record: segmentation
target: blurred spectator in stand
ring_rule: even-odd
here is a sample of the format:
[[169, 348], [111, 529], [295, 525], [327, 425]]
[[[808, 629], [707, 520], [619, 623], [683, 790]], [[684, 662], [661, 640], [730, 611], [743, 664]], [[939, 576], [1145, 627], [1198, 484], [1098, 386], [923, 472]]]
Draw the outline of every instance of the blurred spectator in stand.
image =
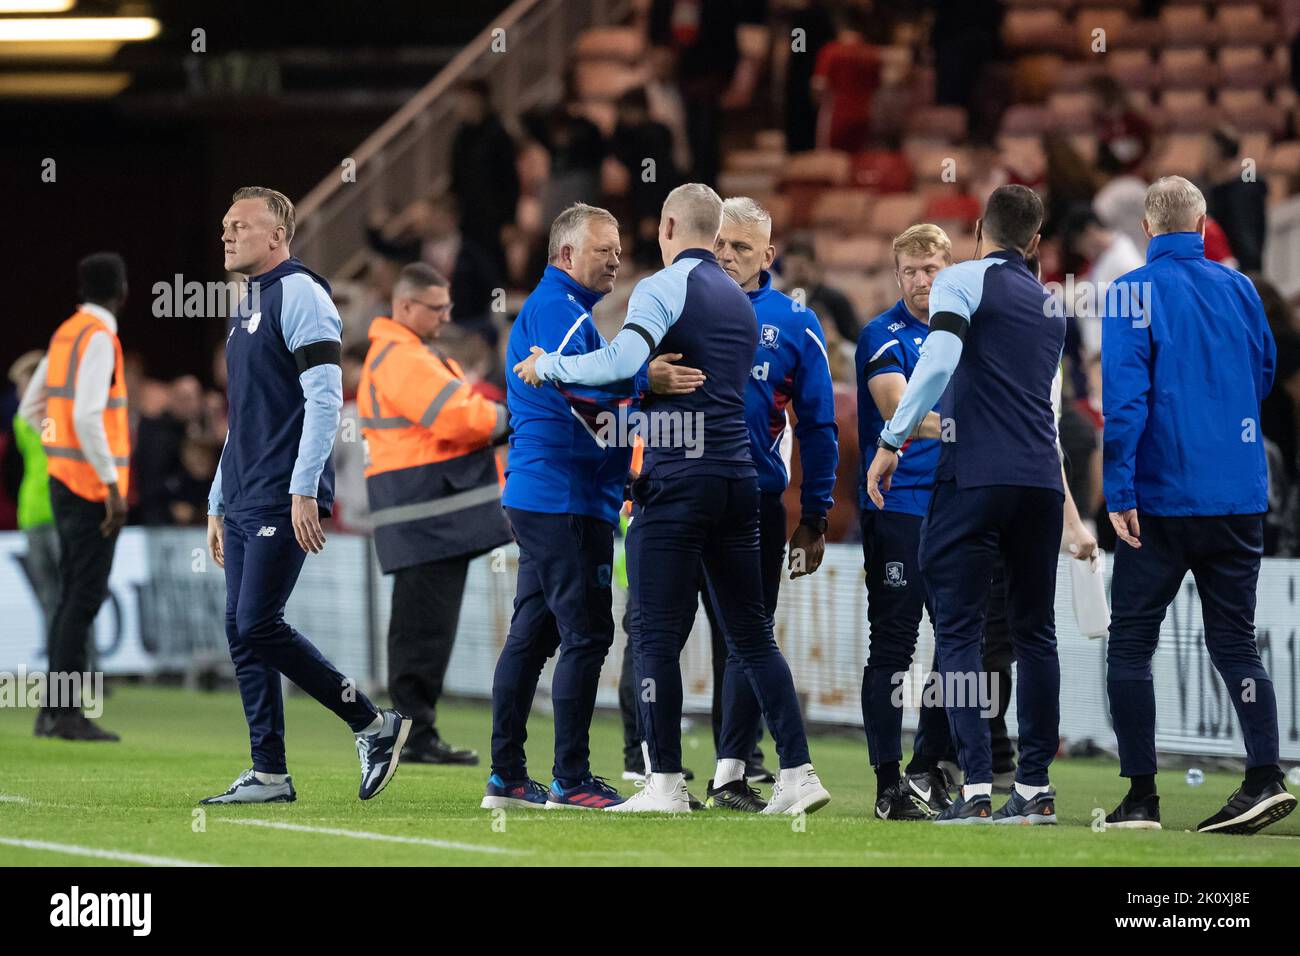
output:
[[[683, 100], [692, 161], [689, 179], [714, 186], [721, 166], [720, 147], [724, 109], [742, 105], [750, 100], [757, 74], [754, 64], [742, 58], [737, 32], [743, 21], [761, 20], [761, 4], [750, 0], [652, 0], [649, 17], [649, 40], [652, 47], [670, 49], [674, 54], [676, 75]], [[576, 201], [592, 201], [594, 194], [572, 197]], [[555, 207], [547, 223], [568, 203]]]
[[1226, 234], [1221, 225], [1212, 217], [1207, 214], [1204, 240], [1205, 256], [1209, 260], [1218, 262], [1231, 268], [1238, 268], [1238, 262], [1231, 248]]
[[1300, 556], [1300, 460], [1297, 456], [1300, 448], [1300, 337], [1289, 333], [1277, 342], [1277, 363], [1273, 389], [1263, 404], [1261, 412], [1261, 430], [1264, 434], [1269, 460], [1269, 511], [1265, 525], [1266, 552], [1283, 556]]
[[451, 145], [451, 193], [457, 198], [459, 209], [473, 213], [461, 221], [461, 232], [493, 258], [499, 272], [504, 272], [506, 263], [502, 237], [503, 229], [514, 222], [520, 193], [520, 185], [516, 167], [514, 141], [491, 109], [490, 89], [485, 80], [474, 80], [462, 84], [457, 91], [456, 108], [460, 123]]
[[[1063, 222], [1070, 212], [1081, 205], [1090, 205], [1101, 183], [1098, 175], [1070, 144], [1065, 136], [1056, 132], [1049, 132], [1043, 136], [1043, 148], [1046, 161], [1042, 196], [1045, 208], [1045, 219], [1041, 230], [1044, 240], [1053, 239], [1059, 236]], [[1067, 262], [1066, 271], [1078, 271]]]
[[[534, 110], [524, 115], [522, 122], [529, 135], [544, 147], [550, 158], [549, 176], [541, 211], [542, 222], [549, 222], [563, 209], [575, 202], [589, 201], [601, 197], [601, 169], [606, 153], [606, 144], [599, 128], [578, 110], [579, 98], [574, 83], [574, 75], [571, 69], [565, 76], [565, 94], [560, 104], [545, 111]], [[437, 269], [441, 270], [437, 263], [429, 263]]]
[[662, 265], [658, 240], [659, 215], [667, 194], [681, 181], [673, 159], [671, 133], [668, 128], [650, 117], [646, 93], [639, 88], [626, 93], [618, 103], [618, 122], [611, 139], [611, 150], [614, 156], [627, 170], [632, 221], [635, 228], [634, 261], [650, 270]]
[[1083, 354], [1099, 356], [1101, 348], [1101, 307], [1108, 288], [1121, 276], [1145, 264], [1145, 258], [1125, 234], [1105, 227], [1089, 205], [1077, 206], [1065, 215], [1061, 224], [1060, 238], [1067, 255], [1067, 270], [1076, 276], [1074, 314], [1078, 321]]
[[855, 153], [865, 150], [870, 138], [870, 125], [873, 96], [881, 84], [882, 62], [878, 48], [866, 41], [865, 13], [855, 7], [840, 8], [833, 16], [836, 30], [835, 38], [818, 52], [812, 83], [813, 96], [819, 107], [816, 140], [818, 148], [840, 150]]
[[[936, 104], [958, 106], [967, 109], [974, 124], [979, 122], [982, 114], [994, 114], [992, 110], [971, 108], [978, 102], [984, 104], [988, 101], [976, 99], [986, 67], [999, 59], [1003, 4], [997, 0], [935, 0], [931, 42], [934, 51]], [[994, 133], [995, 129], [973, 131], [977, 143]]]
[[[1069, 464], [1067, 471], [1071, 494], [1082, 517], [1092, 519], [1101, 503], [1101, 439], [1103, 422], [1099, 397], [1095, 399], [1088, 395], [1076, 395], [1071, 400], [1063, 402], [1059, 427], [1060, 444]], [[1084, 376], [1100, 390], [1100, 354], [1093, 354], [1085, 357]]]
[[1266, 234], [1266, 212], [1268, 193], [1266, 181], [1257, 177], [1255, 166], [1245, 167], [1239, 139], [1231, 129], [1219, 128], [1210, 137], [1209, 188], [1205, 190], [1208, 215], [1218, 222], [1222, 228], [1239, 269], [1248, 273], [1262, 269], [1263, 248]]
[[673, 165], [679, 172], [692, 169], [692, 158], [686, 120], [685, 104], [674, 74], [674, 57], [671, 49], [656, 47], [649, 50], [650, 71], [645, 86], [650, 117], [670, 129], [673, 145]]
[[1140, 176], [1151, 149], [1152, 131], [1151, 124], [1130, 106], [1124, 89], [1115, 78], [1107, 74], [1097, 74], [1088, 79], [1088, 88], [1093, 97], [1093, 119], [1098, 142], [1097, 166], [1105, 174], [1123, 173]]
[[788, 36], [802, 36], [802, 47], [797, 50], [792, 50], [785, 60], [783, 101], [785, 118], [786, 152], [790, 154], [812, 150], [816, 147], [817, 109], [812, 90], [813, 78], [820, 51], [835, 35], [834, 23], [821, 0], [783, 0], [783, 22]]
[[802, 290], [804, 304], [822, 318], [824, 329], [828, 324], [834, 327], [842, 341], [856, 343], [861, 325], [849, 299], [841, 290], [823, 283], [823, 270], [817, 262], [813, 244], [809, 238], [796, 237], [786, 244], [780, 259], [780, 271], [783, 292], [799, 301], [797, 290]]
[[504, 290], [504, 274], [491, 255], [466, 235], [458, 220], [454, 196], [444, 195], [431, 199], [421, 200], [397, 227], [397, 235], [389, 236], [381, 225], [391, 219], [384, 210], [373, 210], [366, 233], [370, 248], [384, 258], [401, 265], [416, 261], [423, 261], [449, 277], [456, 311], [454, 321], [480, 335], [490, 344], [495, 345], [497, 332], [491, 316], [498, 290]]
[[1137, 176], [1115, 172], [1098, 191], [1093, 200], [1093, 208], [1103, 225], [1126, 235], [1144, 257], [1149, 240], [1142, 228], [1141, 222], [1145, 215], [1145, 196], [1147, 183]]
[[183, 525], [206, 522], [207, 491], [217, 465], [214, 444], [218, 437], [207, 423], [207, 405], [199, 380], [193, 376], [182, 376], [167, 386], [164, 408], [154, 409], [152, 401], [146, 401], [137, 430], [133, 467], [139, 492], [132, 516], [132, 522], [150, 526]]

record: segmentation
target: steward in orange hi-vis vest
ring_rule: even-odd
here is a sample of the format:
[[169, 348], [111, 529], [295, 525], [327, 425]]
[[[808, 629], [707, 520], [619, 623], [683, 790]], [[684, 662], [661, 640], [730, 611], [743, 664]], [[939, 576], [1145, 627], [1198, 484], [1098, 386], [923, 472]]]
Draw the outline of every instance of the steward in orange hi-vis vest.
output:
[[501, 506], [499, 476], [492, 445], [507, 433], [505, 408], [472, 391], [459, 364], [428, 349], [414, 331], [388, 317], [377, 317], [369, 328], [370, 347], [361, 376], [357, 399], [367, 453], [366, 482], [377, 553], [384, 573], [435, 560], [480, 555], [511, 540], [510, 528]]
[[49, 460], [49, 474], [63, 483], [75, 494], [90, 501], [104, 501], [108, 496], [107, 487], [81, 449], [73, 417], [78, 367], [92, 334], [101, 332], [111, 337], [114, 350], [114, 369], [103, 418], [105, 432], [117, 472], [117, 486], [124, 499], [128, 494], [130, 443], [123, 355], [119, 339], [103, 320], [83, 308], [75, 313], [58, 327], [50, 343], [46, 372], [47, 418], [46, 427], [42, 428], [43, 447]]

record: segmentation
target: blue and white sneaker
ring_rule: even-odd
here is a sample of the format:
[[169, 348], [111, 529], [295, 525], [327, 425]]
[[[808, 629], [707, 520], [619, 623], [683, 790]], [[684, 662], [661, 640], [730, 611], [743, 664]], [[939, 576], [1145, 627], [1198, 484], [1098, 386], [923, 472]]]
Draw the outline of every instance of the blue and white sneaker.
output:
[[296, 801], [296, 793], [290, 776], [283, 783], [269, 784], [258, 780], [253, 769], [249, 769], [239, 776], [224, 793], [201, 799], [200, 804], [245, 804], [291, 802]]
[[962, 794], [960, 787], [955, 801], [938, 814], [932, 821], [937, 825], [973, 825], [988, 824], [992, 822], [992, 810], [990, 797], [983, 795], [976, 795], [968, 799]]
[[361, 780], [358, 797], [362, 800], [371, 799], [384, 789], [393, 776], [399, 764], [400, 754], [411, 729], [412, 721], [393, 709], [383, 709], [380, 713], [383, 719], [381, 729], [371, 734], [356, 734], [356, 743], [361, 771]]
[[992, 821], [997, 824], [1040, 825], [1055, 825], [1057, 821], [1054, 804], [1055, 796], [1054, 790], [1047, 790], [1027, 799], [1014, 789], [1007, 802], [993, 814]]
[[481, 809], [543, 809], [547, 806], [548, 794], [547, 788], [538, 782], [527, 778], [514, 781], [504, 781], [499, 775], [494, 773], [489, 777], [484, 796], [480, 804]]
[[593, 810], [602, 810], [622, 803], [627, 799], [620, 794], [601, 777], [591, 776], [577, 786], [567, 789], [562, 787], [558, 780], [553, 780], [547, 795], [546, 809], [567, 808]]

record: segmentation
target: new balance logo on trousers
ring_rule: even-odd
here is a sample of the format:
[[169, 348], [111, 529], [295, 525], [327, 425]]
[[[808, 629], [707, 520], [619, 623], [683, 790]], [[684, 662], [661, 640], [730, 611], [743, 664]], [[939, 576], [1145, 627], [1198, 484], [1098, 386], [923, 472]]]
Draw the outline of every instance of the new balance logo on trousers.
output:
[[277, 529], [273, 526], [262, 526], [257, 533], [256, 536], [261, 537], [273, 537]]

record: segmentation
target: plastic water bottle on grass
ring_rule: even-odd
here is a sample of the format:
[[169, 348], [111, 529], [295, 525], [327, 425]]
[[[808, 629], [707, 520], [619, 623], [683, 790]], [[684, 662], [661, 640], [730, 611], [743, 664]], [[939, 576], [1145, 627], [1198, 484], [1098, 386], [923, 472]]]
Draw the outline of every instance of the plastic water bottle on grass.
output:
[[1194, 767], [1187, 770], [1186, 781], [1189, 786], [1194, 787], [1198, 787], [1204, 783], [1204, 772], [1199, 768]]

